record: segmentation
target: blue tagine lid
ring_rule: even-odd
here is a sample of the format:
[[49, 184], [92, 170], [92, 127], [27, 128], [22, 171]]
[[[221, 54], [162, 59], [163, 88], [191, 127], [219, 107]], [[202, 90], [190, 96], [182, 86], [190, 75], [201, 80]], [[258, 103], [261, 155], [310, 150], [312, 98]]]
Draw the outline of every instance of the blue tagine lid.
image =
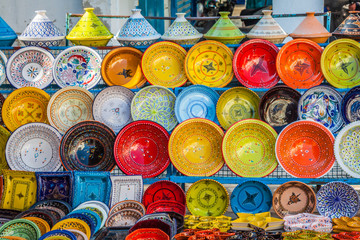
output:
[[8, 47], [12, 45], [15, 40], [16, 40], [17, 36], [13, 29], [0, 17], [0, 47]]

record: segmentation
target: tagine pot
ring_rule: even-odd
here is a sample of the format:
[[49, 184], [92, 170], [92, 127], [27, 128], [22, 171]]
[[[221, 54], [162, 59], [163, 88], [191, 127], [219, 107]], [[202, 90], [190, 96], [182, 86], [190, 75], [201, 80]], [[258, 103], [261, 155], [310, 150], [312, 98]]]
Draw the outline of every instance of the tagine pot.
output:
[[360, 38], [360, 14], [359, 16], [360, 11], [349, 11], [349, 15], [335, 30], [332, 34], [337, 38], [349, 38], [359, 40]]
[[17, 35], [11, 27], [0, 17], [0, 47], [11, 47], [17, 37]]

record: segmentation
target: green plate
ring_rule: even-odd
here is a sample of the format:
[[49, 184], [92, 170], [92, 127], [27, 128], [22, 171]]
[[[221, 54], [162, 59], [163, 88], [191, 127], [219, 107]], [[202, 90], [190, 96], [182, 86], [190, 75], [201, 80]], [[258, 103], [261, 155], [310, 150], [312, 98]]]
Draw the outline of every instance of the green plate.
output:
[[16, 219], [5, 223], [0, 229], [0, 237], [9, 236], [15, 236], [24, 238], [28, 240], [36, 240], [41, 237], [41, 232], [37, 225], [33, 222], [29, 220], [25, 219]]
[[225, 213], [228, 207], [229, 203], [229, 196], [227, 190], [218, 182], [214, 180], [208, 179], [203, 179], [198, 181], [191, 185], [186, 194], [186, 204], [188, 209], [192, 215], [199, 216], [219, 216]]

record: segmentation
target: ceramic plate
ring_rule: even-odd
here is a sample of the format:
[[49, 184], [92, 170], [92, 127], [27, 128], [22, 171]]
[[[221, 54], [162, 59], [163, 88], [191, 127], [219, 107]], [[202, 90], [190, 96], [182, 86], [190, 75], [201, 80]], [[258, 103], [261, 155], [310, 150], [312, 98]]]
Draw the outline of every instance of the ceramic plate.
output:
[[93, 103], [92, 110], [94, 119], [101, 122], [105, 124], [113, 130], [116, 134], [125, 126], [132, 121], [131, 112], [131, 102], [135, 94], [130, 90], [124, 87], [118, 86], [114, 86], [106, 88], [99, 93], [97, 95]]
[[75, 235], [77, 240], [89, 240], [86, 234], [83, 232], [79, 230], [73, 229], [69, 229], [70, 232]]
[[27, 123], [34, 122], [40, 122], [47, 123], [47, 115], [46, 111], [47, 107], [50, 97], [46, 92], [40, 89], [33, 87], [24, 87], [14, 91], [8, 96], [4, 102], [2, 109], [2, 114], [3, 120], [6, 126], [10, 131], [14, 131], [19, 127]]
[[115, 135], [112, 130], [102, 123], [94, 121], [83, 121], [70, 128], [65, 134], [61, 140], [60, 149], [60, 158], [65, 169], [69, 171], [73, 170], [92, 171], [110, 171], [115, 167], [115, 163], [113, 155], [113, 146], [115, 139]]
[[1, 51], [0, 52], [0, 86], [6, 79], [6, 68], [7, 58], [5, 54]]
[[163, 127], [156, 123], [149, 121], [136, 121], [129, 124], [120, 131], [116, 138], [114, 146], [114, 152], [116, 163], [123, 172], [128, 175], [142, 175], [143, 178], [148, 178], [157, 176], [163, 172], [168, 166], [170, 162], [168, 154], [168, 147], [169, 135]]
[[160, 213], [155, 213], [146, 215], [141, 217], [138, 221], [139, 222], [151, 219], [157, 219], [162, 221], [163, 222], [168, 224], [171, 228], [170, 233], [171, 231], [171, 236], [174, 236], [176, 233], [177, 232], [176, 221], [173, 221], [168, 213], [164, 212]]
[[271, 126], [264, 122], [254, 119], [247, 119], [238, 122], [228, 129], [222, 141], [222, 151], [225, 162], [230, 169], [236, 174], [242, 177], [263, 177], [268, 175], [274, 171], [278, 165], [275, 154], [275, 145], [277, 134]]
[[7, 162], [11, 170], [32, 171], [36, 172], [43, 171], [51, 172], [56, 171], [61, 167], [61, 162], [59, 156], [59, 149], [61, 137], [60, 133], [53, 127], [43, 123], [29, 123], [17, 128], [8, 139], [5, 150]]
[[360, 73], [359, 69], [360, 63], [360, 45], [357, 41], [350, 39], [339, 39], [334, 41], [327, 45], [321, 57], [321, 69], [327, 81], [333, 86], [337, 88], [351, 88], [360, 84]]
[[30, 209], [25, 211], [24, 211], [17, 215], [15, 218], [32, 217], [36, 217], [40, 218], [44, 220], [49, 224], [50, 228], [55, 224], [57, 220], [55, 218], [50, 211], [42, 209]]
[[334, 133], [342, 127], [343, 123], [341, 112], [341, 105], [342, 97], [334, 88], [326, 86], [320, 86], [309, 89], [301, 96], [298, 106], [298, 111], [299, 119], [311, 119], [316, 121], [328, 128]]
[[216, 109], [216, 114], [221, 126], [226, 130], [233, 124], [238, 121], [249, 118], [258, 119], [259, 117], [259, 113], [258, 111], [260, 99], [258, 95], [254, 92], [246, 88], [242, 87], [234, 87], [224, 92], [220, 97], [217, 104]]
[[149, 205], [146, 210], [146, 215], [155, 213], [166, 212], [176, 212], [184, 216], [186, 212], [185, 205], [177, 201], [167, 200], [159, 200], [150, 204]]
[[144, 229], [139, 229], [133, 232], [126, 237], [128, 239], [126, 240], [131, 240], [144, 239], [149, 238], [153, 240], [169, 240], [169, 236], [164, 232], [161, 230], [157, 228], [146, 228]]
[[40, 229], [38, 227], [35, 223], [29, 220], [25, 219], [16, 219], [10, 221], [6, 223], [2, 226], [0, 228], [0, 237], [9, 236], [7, 235], [12, 236], [23, 237], [28, 240], [37, 240], [41, 235]]
[[57, 128], [60, 133], [63, 134], [71, 127], [77, 123], [86, 120], [92, 120], [92, 105], [94, 97], [92, 93], [91, 93], [85, 89], [78, 87], [67, 87], [56, 92], [50, 99], [49, 103], [47, 107], [47, 114], [49, 122], [53, 127]]
[[97, 232], [101, 227], [101, 219], [97, 213], [90, 210], [82, 209], [78, 209], [80, 210], [75, 210], [70, 213], [73, 214], [80, 214], [88, 216], [94, 223], [95, 225], [95, 232]]
[[78, 207], [74, 209], [74, 211], [77, 210], [83, 209], [92, 211], [96, 213], [100, 217], [101, 221], [101, 229], [105, 224], [106, 220], [108, 216], [107, 212], [102, 207], [95, 203], [84, 203], [78, 206]]
[[308, 89], [308, 88], [319, 85], [323, 81], [323, 77], [321, 69], [320, 64], [321, 55], [323, 51], [321, 47], [316, 43], [310, 40], [306, 39], [295, 39], [285, 44], [280, 50], [277, 56], [276, 63], [277, 71], [282, 81], [287, 85], [292, 88]]
[[58, 216], [59, 214], [61, 218], [70, 213], [72, 209], [72, 208], [69, 203], [65, 202], [61, 200], [55, 200], [49, 199], [51, 200], [46, 200], [40, 201], [34, 204], [30, 209], [43, 209], [58, 213]]
[[341, 102], [341, 112], [343, 119], [347, 125], [351, 122], [358, 121], [360, 120], [360, 86], [356, 86], [349, 90], [344, 96]]
[[276, 60], [277, 54], [280, 50], [274, 44], [266, 40], [260, 39], [254, 39], [245, 42], [238, 47], [234, 55], [233, 62], [233, 66], [235, 75], [239, 82], [245, 86], [249, 88], [269, 88], [277, 84], [280, 79], [276, 71]]
[[302, 120], [293, 123], [284, 128], [277, 138], [275, 151], [278, 161], [286, 172], [295, 177], [300, 178], [317, 178], [326, 174], [332, 167], [334, 165], [335, 159], [333, 148], [334, 144], [334, 138], [332, 134], [328, 129], [317, 122]]
[[166, 222], [164, 222], [158, 219], [148, 219], [146, 220], [138, 221], [134, 226], [130, 228], [129, 233], [129, 234], [137, 230], [153, 228], [159, 229], [165, 233], [169, 236], [171, 236], [171, 226]]
[[185, 59], [185, 69], [187, 77], [193, 84], [200, 84], [211, 87], [224, 87], [232, 81], [234, 75], [232, 66], [233, 54], [231, 50], [225, 45], [217, 41], [206, 40], [208, 41], [203, 41], [193, 46], [188, 52]]
[[96, 226], [97, 222], [95, 222], [87, 215], [80, 213], [74, 213], [72, 212], [70, 213], [61, 219], [61, 221], [68, 219], [74, 218], [72, 219], [78, 219], [83, 221], [90, 227], [91, 235], [93, 235], [94, 234], [96, 230]]
[[55, 237], [62, 236], [60, 237], [65, 237], [71, 240], [77, 240], [76, 236], [69, 231], [67, 230], [52, 230], [41, 236], [42, 237], [38, 239], [41, 240], [45, 240], [47, 238]]
[[246, 181], [236, 186], [231, 195], [230, 200], [231, 208], [235, 214], [240, 213], [258, 213], [267, 212], [270, 210], [272, 203], [272, 194], [270, 188], [266, 185], [258, 181]]
[[145, 206], [141, 203], [137, 201], [133, 200], [125, 200], [120, 202], [119, 202], [113, 206], [110, 210], [109, 215], [110, 216], [115, 213], [122, 210], [129, 209], [133, 209], [138, 211], [143, 215], [147, 214], [146, 213], [146, 209]]
[[94, 87], [99, 81], [101, 77], [101, 71], [100, 73], [102, 59], [98, 53], [94, 50], [88, 47], [82, 46], [73, 46], [75, 47], [70, 47], [61, 52], [54, 61], [53, 74], [54, 79], [58, 85], [62, 88], [69, 86], [77, 86], [82, 87], [86, 89], [90, 89]]
[[9, 169], [9, 167], [5, 156], [5, 152], [6, 144], [10, 136], [10, 132], [5, 128], [1, 126], [0, 127], [0, 174], [3, 169]]
[[152, 44], [149, 48], [147, 48], [143, 55], [141, 62], [141, 67], [144, 75], [148, 82], [154, 85], [162, 86], [168, 88], [172, 88], [179, 87], [186, 83], [187, 79], [184, 69], [184, 62], [186, 54], [186, 50], [179, 45], [173, 42], [163, 41]]
[[37, 184], [37, 201], [40, 201], [48, 199], [52, 199], [61, 200], [70, 203], [73, 196], [73, 178], [71, 172], [38, 172], [34, 174], [36, 174]]
[[111, 175], [110, 177], [112, 184], [111, 205], [113, 208], [116, 204], [125, 200], [134, 200], [138, 202], [142, 202], [143, 190], [143, 180], [142, 176], [117, 176]]
[[183, 204], [184, 206], [186, 203], [185, 194], [181, 187], [177, 184], [173, 182], [165, 180], [161, 180], [154, 183], [149, 186], [144, 193], [143, 199], [143, 203], [145, 207], [147, 207], [152, 203], [161, 200], [167, 200], [178, 201], [178, 202]]
[[10, 84], [17, 88], [26, 87], [34, 87], [42, 89], [48, 86], [53, 81], [52, 71], [54, 58], [51, 53], [43, 48], [39, 47], [26, 47], [18, 50], [11, 56], [7, 62], [6, 69], [6, 74]]
[[324, 216], [327, 216], [331, 218], [350, 217], [350, 218], [356, 215], [359, 209], [359, 197], [357, 191], [351, 186], [343, 182], [334, 181], [336, 182], [331, 182], [326, 184], [320, 188], [316, 195], [317, 205], [317, 209], [320, 214]]
[[177, 170], [183, 174], [189, 176], [211, 176], [220, 170], [224, 164], [224, 162], [221, 151], [221, 142], [224, 134], [222, 129], [217, 125], [211, 121], [206, 119], [194, 118], [185, 121], [178, 125], [171, 134], [169, 142], [169, 155], [172, 163]]
[[[1, 113], [2, 112], [2, 108], [5, 100], [4, 96], [0, 93], [0, 113]], [[2, 115], [0, 114], [0, 121], [0, 125], [5, 127], [5, 125], [3, 121]]]
[[107, 53], [104, 58], [101, 65], [101, 74], [103, 78], [107, 85], [112, 86], [116, 85], [121, 86], [128, 88], [140, 88], [146, 81], [142, 73], [140, 64], [143, 53], [139, 50], [135, 48], [127, 47], [121, 47], [114, 49]]
[[215, 91], [209, 87], [201, 85], [194, 85], [187, 87], [183, 90], [180, 93], [177, 97], [175, 103], [175, 114], [176, 118], [179, 123], [191, 118], [205, 118], [218, 123], [216, 115], [216, 105], [219, 98], [219, 94]]
[[159, 86], [149, 86], [140, 90], [135, 96], [132, 100], [131, 105], [131, 114], [134, 121], [139, 120], [148, 120], [153, 121], [163, 126], [167, 131], [171, 131], [177, 124], [174, 108], [176, 98], [174, 93], [166, 88]]
[[91, 232], [90, 228], [87, 224], [87, 223], [79, 219], [72, 218], [68, 218], [70, 219], [67, 219], [60, 221], [53, 226], [52, 230], [57, 230], [57, 229], [61, 230], [65, 230], [74, 229], [81, 231], [86, 234], [86, 235], [89, 240], [91, 236]]
[[84, 202], [79, 205], [80, 206], [92, 205], [94, 204], [101, 208], [107, 213], [109, 213], [110, 210], [107, 203], [106, 205], [104, 202], [96, 200], [90, 200], [85, 202]]
[[285, 183], [278, 187], [274, 193], [272, 202], [273, 204], [273, 208], [275, 212], [278, 216], [282, 218], [288, 214], [294, 215], [300, 213], [313, 213], [316, 207], [316, 196], [314, 192], [311, 187], [301, 182], [295, 181], [292, 181]]
[[125, 209], [114, 213], [108, 217], [106, 222], [105, 225], [107, 227], [129, 227], [135, 225], [136, 222], [140, 219], [142, 215], [139, 211], [132, 209]]
[[225, 213], [229, 204], [229, 198], [228, 193], [224, 187], [218, 182], [214, 180], [206, 179], [202, 179], [192, 184], [188, 190], [186, 194], [186, 203], [187, 207], [191, 214], [198, 216], [219, 216]]
[[25, 217], [22, 219], [26, 219], [31, 221], [35, 223], [38, 227], [41, 232], [41, 235], [45, 234], [46, 232], [50, 231], [50, 227], [48, 223], [44, 220], [40, 218], [36, 217]]

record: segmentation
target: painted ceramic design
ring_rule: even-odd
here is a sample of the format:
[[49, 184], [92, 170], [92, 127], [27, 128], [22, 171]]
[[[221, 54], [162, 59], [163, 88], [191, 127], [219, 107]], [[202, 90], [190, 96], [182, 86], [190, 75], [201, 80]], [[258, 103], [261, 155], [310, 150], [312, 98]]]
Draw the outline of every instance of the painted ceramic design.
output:
[[89, 218], [90, 218], [93, 223], [94, 223], [95, 227], [95, 232], [97, 232], [101, 227], [101, 219], [97, 213], [90, 210], [83, 209], [79, 209], [79, 210], [72, 211], [71, 214], [76, 214], [85, 215]]
[[[2, 112], [2, 108], [5, 100], [5, 98], [0, 92], [0, 113]], [[0, 114], [0, 126], [6, 127], [3, 121], [2, 114]]]
[[[112, 187], [111, 202], [110, 206], [113, 207], [118, 203], [122, 201], [130, 200], [134, 200], [138, 202], [142, 202], [143, 190], [143, 181], [142, 176], [117, 176], [111, 175], [110, 178], [112, 183]], [[108, 214], [110, 215], [115, 212], [112, 212]]]
[[90, 89], [94, 87], [100, 80], [101, 76], [101, 64], [102, 60], [99, 54], [94, 50], [90, 48], [82, 46], [77, 46], [68, 48], [60, 53], [57, 57], [54, 62], [53, 72], [53, 76], [56, 83], [62, 88], [69, 86], [77, 86], [82, 87], [86, 89]]
[[94, 8], [84, 8], [85, 12], [84, 14], [78, 22], [66, 37], [69, 40], [75, 45], [91, 46], [95, 47], [102, 46], [106, 46], [109, 41], [113, 36], [111, 33], [101, 21], [93, 12]]
[[282, 218], [288, 214], [294, 215], [300, 213], [313, 213], [316, 207], [316, 196], [314, 192], [311, 187], [301, 182], [295, 181], [290, 181], [279, 186], [276, 190], [273, 195], [273, 207], [277, 215]]
[[302, 120], [310, 119], [320, 123], [329, 129], [334, 133], [340, 129], [344, 123], [342, 118], [341, 111], [341, 105], [342, 97], [336, 90], [331, 87], [325, 86], [319, 86], [310, 89], [305, 92], [301, 97], [299, 101], [298, 107], [298, 111], [299, 119]]
[[101, 220], [101, 229], [105, 224], [106, 220], [108, 216], [108, 211], [101, 206], [98, 202], [92, 201], [92, 203], [90, 203], [91, 201], [80, 204], [77, 208], [73, 209], [76, 210], [78, 210], [83, 209], [92, 211], [98, 214]]
[[106, 222], [105, 226], [108, 227], [129, 227], [135, 225], [136, 222], [140, 219], [142, 215], [139, 211], [131, 209], [124, 209], [126, 210], [121, 210], [109, 216]]
[[324, 232], [328, 233], [332, 232], [332, 227], [333, 227], [332, 223], [331, 218], [308, 213], [298, 213], [300, 214], [285, 216], [284, 219], [284, 230], [288, 232], [293, 232], [299, 230], [310, 230], [324, 233]]
[[60, 149], [60, 158], [65, 169], [69, 171], [73, 170], [88, 171], [111, 171], [115, 167], [115, 163], [112, 150], [115, 139], [115, 135], [112, 130], [102, 123], [94, 121], [83, 121], [70, 128], [65, 134], [61, 140]]
[[343, 182], [330, 182], [321, 187], [316, 196], [317, 204], [317, 210], [321, 215], [330, 217], [330, 218], [351, 217], [355, 216], [359, 209], [359, 198], [358, 194], [355, 189], [351, 186]]
[[47, 172], [36, 172], [37, 188], [37, 201], [49, 200], [52, 199], [61, 200], [71, 204], [73, 193], [72, 188], [73, 180], [72, 176], [70, 172], [55, 172], [51, 173]]
[[10, 136], [10, 132], [5, 128], [1, 126], [0, 127], [0, 174], [3, 169], [9, 169], [8, 163], [7, 162], [5, 153], [6, 151], [6, 144]]
[[276, 141], [276, 156], [278, 161], [286, 172], [295, 177], [300, 178], [317, 178], [323, 176], [329, 171], [330, 171], [335, 161], [334, 151], [333, 150], [334, 138], [331, 132], [324, 126], [316, 122], [303, 120], [292, 123], [283, 129]]
[[105, 124], [109, 127], [117, 134], [122, 128], [128, 124], [133, 121], [131, 115], [131, 102], [135, 94], [130, 90], [124, 87], [118, 86], [115, 86], [106, 88], [99, 93], [96, 97], [93, 103], [92, 110], [93, 116], [95, 120], [101, 122]]
[[211, 87], [225, 87], [233, 78], [233, 73], [232, 64], [233, 54], [231, 50], [225, 45], [219, 42], [215, 41], [203, 41], [193, 46], [188, 52], [185, 59], [185, 71], [188, 79], [194, 84], [200, 84]]
[[50, 97], [46, 92], [37, 88], [31, 87], [24, 87], [14, 91], [8, 96], [4, 102], [2, 109], [2, 114], [3, 120], [6, 126], [10, 131], [14, 131], [19, 127], [27, 123], [36, 122], [40, 122], [47, 123], [47, 117], [46, 110]]
[[[0, 86], [6, 79], [6, 68], [7, 58], [5, 54], [1, 51], [0, 52]], [[1, 41], [0, 39], [0, 43], [1, 45]]]
[[125, 200], [117, 203], [110, 209], [109, 216], [121, 210], [128, 209], [133, 209], [138, 211], [143, 215], [147, 214], [146, 213], [146, 210], [144, 205], [141, 203], [137, 201], [133, 200]]
[[173, 221], [168, 213], [162, 212], [164, 213], [155, 213], [146, 215], [142, 217], [138, 220], [138, 222], [145, 221], [151, 219], [156, 219], [160, 220], [165, 223], [169, 225], [171, 229], [170, 230], [170, 235], [173, 236], [177, 233], [176, 225], [175, 221]]
[[360, 84], [360, 73], [359, 69], [360, 63], [360, 45], [357, 41], [350, 39], [339, 39], [332, 42], [326, 46], [323, 53], [321, 57], [321, 69], [327, 81], [333, 86], [337, 88], [351, 88], [356, 86]]
[[332, 34], [337, 38], [343, 38], [360, 39], [359, 22], [360, 18], [359, 13], [359, 11], [349, 11], [349, 15], [335, 30]]
[[25, 219], [15, 219], [6, 223], [2, 226], [0, 228], [0, 237], [11, 236], [23, 238], [27, 240], [36, 240], [41, 237], [41, 232], [37, 225], [33, 222], [29, 220]]
[[59, 156], [59, 149], [61, 137], [60, 133], [55, 128], [43, 123], [29, 123], [18, 128], [14, 131], [8, 140], [6, 146], [6, 159], [11, 170], [32, 171], [36, 172], [41, 171], [56, 172], [61, 166], [61, 162]]
[[67, 230], [53, 230], [51, 231], [50, 231], [41, 236], [38, 240], [44, 240], [48, 239], [49, 240], [49, 238], [52, 239], [52, 237], [63, 237], [68, 238], [65, 240], [77, 240], [76, 236], [74, 234]]
[[65, 37], [49, 18], [46, 15], [46, 10], [39, 10], [35, 11], [36, 15], [29, 24], [21, 35], [18, 37], [20, 41], [22, 41], [25, 45], [30, 46], [48, 47], [57, 46], [65, 39]]
[[101, 208], [107, 213], [109, 213], [110, 210], [107, 203], [106, 205], [104, 202], [96, 200], [90, 200], [85, 202], [84, 202], [79, 205], [80, 206], [86, 206], [95, 205], [99, 207], [97, 208]]
[[161, 230], [157, 228], [142, 228], [144, 229], [139, 229], [133, 232], [127, 236], [127, 240], [132, 240], [144, 238], [150, 238], [154, 240], [169, 240], [169, 236], [164, 232]]
[[150, 204], [149, 205], [146, 211], [146, 215], [155, 213], [166, 212], [175, 212], [184, 216], [186, 212], [185, 205], [177, 201], [167, 200], [159, 200]]
[[319, 85], [323, 81], [323, 77], [320, 65], [320, 61], [323, 50], [318, 44], [310, 40], [302, 39], [293, 40], [285, 44], [280, 50], [277, 56], [276, 63], [276, 68], [281, 80], [287, 85], [292, 88], [296, 88], [305, 89]]
[[242, 87], [234, 87], [224, 92], [220, 97], [217, 103], [216, 110], [216, 114], [221, 126], [226, 130], [233, 124], [238, 121], [245, 119], [251, 118], [255, 119], [259, 119], [259, 113], [258, 108], [260, 100], [259, 96], [254, 92], [246, 88]]
[[74, 213], [72, 212], [70, 213], [61, 219], [61, 220], [72, 219], [78, 219], [84, 221], [90, 228], [91, 234], [92, 236], [95, 232], [96, 228], [96, 223], [87, 215], [80, 213]]
[[143, 75], [140, 65], [143, 53], [139, 50], [135, 48], [127, 47], [121, 47], [112, 50], [106, 54], [102, 62], [101, 69], [101, 73], [102, 77], [106, 84], [110, 86], [117, 85], [132, 89], [141, 88], [145, 84], [146, 80]]
[[62, 218], [71, 212], [72, 208], [69, 203], [65, 202], [61, 200], [43, 200], [45, 201], [40, 201], [35, 203], [30, 209], [43, 209], [48, 210], [52, 212], [57, 212], [60, 216]]
[[236, 174], [242, 177], [263, 177], [268, 175], [274, 171], [278, 165], [275, 154], [275, 145], [277, 134], [271, 126], [264, 122], [254, 119], [247, 119], [238, 122], [231, 126], [226, 132], [222, 142], [222, 150], [225, 162], [230, 169]]
[[123, 172], [128, 175], [142, 175], [143, 178], [148, 178], [157, 176], [163, 172], [168, 166], [170, 162], [168, 151], [168, 147], [169, 135], [165, 129], [158, 124], [150, 121], [136, 121], [129, 124], [120, 131], [116, 138], [114, 146], [114, 152], [116, 163]]
[[341, 102], [341, 111], [342, 117], [345, 122], [345, 124], [348, 124], [352, 122], [359, 121], [360, 119], [360, 87], [358, 86], [354, 87], [347, 92], [346, 93], [343, 97], [343, 98]]
[[157, 85], [162, 86], [168, 88], [172, 88], [179, 87], [186, 83], [187, 79], [184, 69], [184, 62], [186, 54], [186, 50], [182, 47], [175, 43], [166, 41], [160, 41], [162, 42], [155, 43], [146, 49], [142, 58], [141, 65], [142, 70], [144, 75], [148, 82], [153, 85]]
[[36, 217], [25, 217], [22, 219], [26, 219], [31, 221], [35, 223], [38, 227], [41, 233], [41, 235], [45, 234], [46, 232], [50, 231], [50, 227], [48, 223], [44, 220], [40, 218]]
[[178, 44], [187, 45], [192, 45], [197, 43], [203, 35], [196, 30], [185, 18], [186, 13], [176, 13], [176, 17], [177, 16], [175, 20], [161, 37], [163, 40], [172, 41]]
[[50, 211], [42, 209], [30, 209], [25, 211], [24, 211], [17, 215], [16, 218], [29, 217], [36, 217], [40, 218], [44, 220], [48, 223], [51, 228], [55, 223], [57, 221], [54, 216]]
[[150, 24], [141, 14], [141, 9], [132, 9], [132, 14], [122, 27], [116, 37], [119, 42], [121, 46], [133, 46], [131, 47], [140, 46], [147, 46], [153, 44], [156, 40], [160, 38], [161, 36]]
[[17, 35], [11, 27], [0, 17], [0, 36], [2, 36], [0, 40], [0, 46], [3, 47], [11, 47], [13, 43], [17, 38]]
[[89, 240], [91, 236], [91, 232], [90, 228], [87, 223], [79, 219], [71, 218], [72, 219], [67, 219], [60, 221], [54, 225], [52, 229], [50, 230], [58, 230], [56, 229], [63, 230], [68, 230], [75, 229], [80, 231], [86, 234], [86, 235]]
[[184, 121], [175, 128], [170, 137], [169, 144], [169, 155], [172, 163], [177, 170], [183, 174], [189, 176], [210, 176], [218, 172], [223, 167], [224, 163], [221, 151], [221, 142], [224, 134], [221, 128], [210, 120], [195, 118]]
[[22, 48], [17, 51], [11, 56], [7, 62], [6, 69], [6, 74], [9, 81], [13, 86], [17, 88], [26, 87], [36, 87], [42, 89], [48, 86], [53, 81], [52, 71], [54, 58], [51, 53], [44, 49], [39, 47], [25, 47], [27, 48]]
[[183, 204], [184, 206], [186, 203], [185, 194], [184, 192], [179, 185], [170, 181], [165, 180], [161, 180], [152, 184], [148, 187], [144, 193], [143, 199], [142, 201], [145, 207], [147, 207], [152, 203], [161, 200], [169, 200], [176, 201]]
[[174, 93], [164, 87], [158, 86], [149, 86], [140, 90], [135, 96], [132, 100], [131, 105], [131, 114], [134, 121], [139, 120], [148, 120], [153, 121], [159, 124], [164, 127], [167, 131], [171, 131], [177, 124], [174, 108], [176, 98]]

